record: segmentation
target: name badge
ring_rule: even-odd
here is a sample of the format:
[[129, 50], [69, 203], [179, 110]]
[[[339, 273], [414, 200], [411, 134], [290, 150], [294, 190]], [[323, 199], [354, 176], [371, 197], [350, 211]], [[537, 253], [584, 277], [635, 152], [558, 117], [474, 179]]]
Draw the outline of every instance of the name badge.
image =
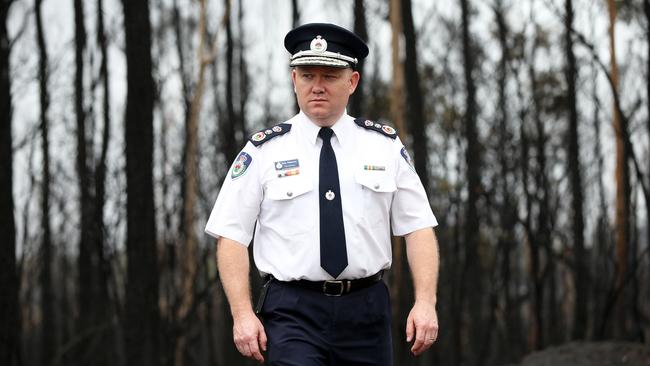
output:
[[300, 173], [300, 167], [298, 159], [292, 159], [290, 160], [278, 161], [274, 163], [275, 170], [278, 172], [278, 178], [297, 175]]

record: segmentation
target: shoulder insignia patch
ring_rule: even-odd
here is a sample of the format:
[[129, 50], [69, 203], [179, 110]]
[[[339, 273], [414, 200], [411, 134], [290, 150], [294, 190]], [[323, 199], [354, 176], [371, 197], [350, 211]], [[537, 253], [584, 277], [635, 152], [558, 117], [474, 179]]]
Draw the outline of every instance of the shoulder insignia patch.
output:
[[375, 122], [368, 120], [364, 118], [356, 118], [355, 123], [360, 127], [380, 133], [392, 139], [396, 139], [397, 135], [397, 131], [392, 127], [388, 125]]
[[250, 142], [257, 147], [277, 136], [279, 136], [289, 132], [292, 126], [291, 124], [281, 123], [270, 128], [261, 130], [253, 134], [249, 139]]

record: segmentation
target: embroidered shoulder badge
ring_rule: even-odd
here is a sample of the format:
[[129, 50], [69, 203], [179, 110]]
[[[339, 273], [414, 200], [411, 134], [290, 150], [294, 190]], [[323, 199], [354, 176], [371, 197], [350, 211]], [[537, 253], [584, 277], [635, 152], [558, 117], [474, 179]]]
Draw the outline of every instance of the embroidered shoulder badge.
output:
[[388, 125], [382, 124], [368, 120], [364, 118], [355, 118], [355, 123], [359, 126], [363, 128], [377, 132], [382, 134], [395, 140], [397, 136], [397, 131], [392, 127]]
[[408, 152], [405, 147], [402, 147], [401, 151], [400, 152], [402, 156], [408, 164], [413, 171], [415, 171], [414, 165], [412, 160]]
[[252, 157], [247, 153], [242, 151], [237, 157], [234, 162], [231, 171], [231, 179], [235, 179], [241, 177], [246, 171], [252, 162]]
[[249, 139], [250, 142], [257, 147], [277, 136], [279, 136], [289, 132], [292, 126], [292, 124], [282, 123], [271, 127], [273, 128], [265, 129], [261, 130], [253, 134]]

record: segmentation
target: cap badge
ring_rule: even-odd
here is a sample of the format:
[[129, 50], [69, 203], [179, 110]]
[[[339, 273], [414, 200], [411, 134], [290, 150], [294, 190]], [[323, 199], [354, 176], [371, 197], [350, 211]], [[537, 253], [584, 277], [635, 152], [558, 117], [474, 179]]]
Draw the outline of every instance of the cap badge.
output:
[[316, 52], [320, 53], [326, 51], [327, 49], [327, 41], [324, 39], [319, 35], [311, 41], [310, 46], [310, 50]]

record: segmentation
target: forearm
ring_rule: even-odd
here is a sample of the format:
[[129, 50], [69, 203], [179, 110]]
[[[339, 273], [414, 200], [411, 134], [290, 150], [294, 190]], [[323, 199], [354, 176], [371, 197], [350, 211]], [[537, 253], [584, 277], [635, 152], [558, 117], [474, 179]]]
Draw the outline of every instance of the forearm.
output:
[[252, 312], [252, 307], [250, 294], [249, 275], [249, 260], [248, 251], [246, 247], [230, 239], [221, 237], [217, 243], [217, 261], [220, 277], [226, 296], [228, 300], [233, 318], [245, 313]]
[[438, 278], [439, 260], [438, 244], [432, 228], [426, 228], [410, 233], [405, 236], [406, 242], [408, 262], [411, 270], [414, 284], [415, 296], [415, 302], [424, 301], [435, 306], [437, 299], [436, 295]]

